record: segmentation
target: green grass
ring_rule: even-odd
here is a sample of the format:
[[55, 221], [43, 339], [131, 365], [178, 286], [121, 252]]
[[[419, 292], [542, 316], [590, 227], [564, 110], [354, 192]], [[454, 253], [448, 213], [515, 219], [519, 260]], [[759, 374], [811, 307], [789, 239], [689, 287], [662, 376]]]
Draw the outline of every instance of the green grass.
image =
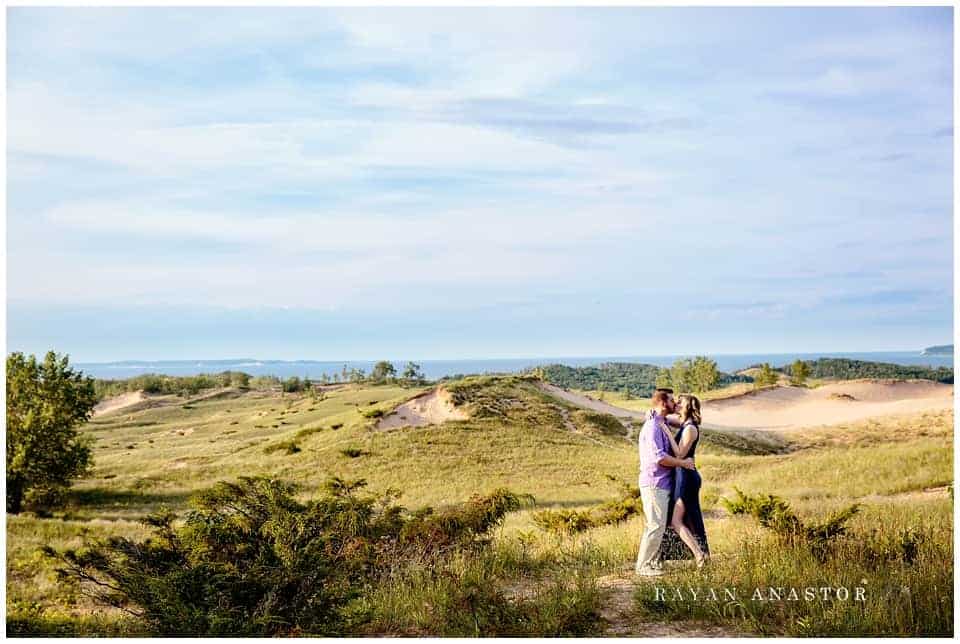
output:
[[[471, 622], [450, 619], [459, 590], [472, 583], [485, 591], [474, 597], [474, 617], [499, 634], [601, 634], [595, 611], [606, 601], [597, 579], [631, 569], [643, 523], [640, 517], [564, 536], [537, 529], [533, 514], [543, 510], [585, 511], [621, 497], [621, 482], [636, 484], [637, 447], [620, 433], [616, 419], [581, 411], [543, 393], [527, 379], [486, 377], [445, 384], [454, 399], [472, 414], [470, 419], [436, 426], [375, 432], [376, 419], [363, 416], [371, 410], [389, 410], [422, 390], [391, 386], [350, 386], [328, 392], [322, 401], [295, 394], [251, 392], [235, 397], [168, 404], [94, 419], [84, 430], [96, 439], [94, 472], [74, 486], [64, 507], [48, 518], [8, 515], [7, 612], [10, 631], [125, 635], [138, 633], [136, 622], [115, 611], [92, 605], [75, 590], [57, 583], [52, 564], [37, 554], [39, 546], [76, 547], [88, 539], [119, 534], [144, 538], [149, 532], [136, 520], [164, 506], [182, 512], [190, 495], [221, 480], [247, 475], [268, 475], [299, 483], [308, 497], [330, 476], [367, 479], [369, 490], [400, 489], [400, 502], [408, 508], [456, 503], [500, 487], [535, 497], [536, 506], [510, 514], [483, 560], [466, 560], [440, 577], [406, 578], [376, 595], [367, 609], [366, 633], [381, 635], [472, 635]], [[952, 498], [922, 490], [952, 484], [952, 412], [777, 434], [706, 431], [697, 456], [704, 484], [701, 496], [715, 566], [703, 577], [685, 568], [670, 580], [677, 584], [769, 583], [792, 580], [793, 586], [866, 579], [877, 592], [868, 608], [818, 603], [722, 608], [649, 601], [643, 581], [633, 606], [636, 619], [658, 621], [694, 620], [720, 624], [734, 632], [806, 634], [940, 634], [952, 620]], [[818, 519], [854, 501], [864, 508], [850, 523], [857, 534], [920, 527], [930, 532], [917, 563], [870, 566], [853, 556], [820, 566], [779, 542], [749, 518], [728, 516], [718, 501], [737, 487], [751, 493], [774, 493], [785, 498], [804, 519]], [[623, 401], [608, 391], [607, 402], [642, 409], [646, 401]], [[887, 595], [903, 586], [913, 589], [910, 601]], [[883, 614], [884, 601], [893, 602], [889, 617]]]

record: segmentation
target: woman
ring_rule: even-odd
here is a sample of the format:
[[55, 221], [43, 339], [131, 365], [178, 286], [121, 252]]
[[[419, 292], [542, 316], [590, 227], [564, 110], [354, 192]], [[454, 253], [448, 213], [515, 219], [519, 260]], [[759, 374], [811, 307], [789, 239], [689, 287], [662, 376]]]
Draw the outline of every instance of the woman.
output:
[[[668, 524], [672, 530], [668, 529], [661, 546], [661, 559], [678, 559], [683, 557], [683, 553], [678, 551], [677, 536], [690, 549], [699, 569], [708, 560], [709, 552], [699, 499], [699, 494], [702, 481], [699, 472], [695, 469], [675, 468], [673, 490], [668, 516]], [[678, 410], [680, 427], [674, 437], [664, 428], [676, 458], [695, 458], [696, 448], [700, 438], [701, 412], [700, 402], [694, 395], [683, 394], [678, 397]]]

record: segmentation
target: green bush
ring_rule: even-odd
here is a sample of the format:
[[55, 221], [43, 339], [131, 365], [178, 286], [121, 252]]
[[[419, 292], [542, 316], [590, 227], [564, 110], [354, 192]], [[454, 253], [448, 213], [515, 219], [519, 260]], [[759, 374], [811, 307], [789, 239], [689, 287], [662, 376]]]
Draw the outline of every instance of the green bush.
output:
[[642, 503], [640, 499], [640, 491], [638, 487], [621, 484], [623, 491], [622, 496], [618, 499], [606, 502], [584, 511], [570, 510], [547, 510], [534, 513], [533, 518], [534, 524], [546, 531], [558, 534], [571, 534], [606, 525], [616, 524], [642, 513]]
[[46, 554], [60, 561], [59, 576], [99, 602], [126, 611], [146, 624], [152, 633], [169, 636], [332, 636], [356, 632], [368, 616], [361, 609], [363, 597], [379, 590], [391, 573], [408, 565], [437, 567], [451, 554], [468, 552], [488, 544], [487, 533], [521, 505], [521, 498], [504, 489], [437, 512], [428, 508], [410, 514], [394, 503], [397, 492], [389, 490], [381, 495], [361, 494], [365, 481], [328, 480], [320, 497], [304, 503], [296, 501], [294, 485], [265, 478], [242, 478], [237, 483], [223, 482], [191, 499], [191, 509], [175, 527], [173, 513], [154, 514], [144, 521], [155, 529], [155, 536], [139, 543], [120, 536], [92, 543], [84, 549], [59, 552], [46, 547]]
[[854, 504], [833, 514], [823, 522], [814, 524], [806, 524], [794, 513], [786, 501], [774, 495], [748, 495], [736, 488], [737, 499], [731, 500], [725, 498], [720, 500], [731, 514], [747, 514], [753, 516], [764, 527], [770, 529], [785, 540], [806, 544], [819, 560], [824, 560], [828, 555], [831, 547], [837, 539], [847, 532], [847, 523], [859, 510], [859, 504]]
[[281, 451], [291, 455], [300, 452], [301, 448], [297, 445], [295, 441], [291, 440], [276, 443], [266, 446], [263, 450], [265, 454], [269, 454]]

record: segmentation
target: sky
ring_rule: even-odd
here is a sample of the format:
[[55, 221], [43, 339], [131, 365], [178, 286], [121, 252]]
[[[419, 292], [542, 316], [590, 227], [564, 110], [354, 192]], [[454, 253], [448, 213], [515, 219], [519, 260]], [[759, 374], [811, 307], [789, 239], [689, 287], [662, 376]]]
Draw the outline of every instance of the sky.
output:
[[276, 359], [455, 358], [898, 350], [951, 342], [953, 335], [952, 163], [953, 133], [952, 8], [906, 8], [273, 9], [9, 8], [7, 16], [7, 349], [38, 353], [53, 349], [80, 361], [254, 357]]

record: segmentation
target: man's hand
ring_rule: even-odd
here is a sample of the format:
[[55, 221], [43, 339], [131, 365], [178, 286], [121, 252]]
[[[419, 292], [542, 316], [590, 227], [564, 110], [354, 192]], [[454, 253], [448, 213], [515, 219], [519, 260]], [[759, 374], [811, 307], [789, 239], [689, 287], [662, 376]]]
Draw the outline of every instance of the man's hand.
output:
[[690, 470], [695, 470], [695, 466], [694, 462], [692, 458], [684, 458], [681, 462], [681, 467]]

